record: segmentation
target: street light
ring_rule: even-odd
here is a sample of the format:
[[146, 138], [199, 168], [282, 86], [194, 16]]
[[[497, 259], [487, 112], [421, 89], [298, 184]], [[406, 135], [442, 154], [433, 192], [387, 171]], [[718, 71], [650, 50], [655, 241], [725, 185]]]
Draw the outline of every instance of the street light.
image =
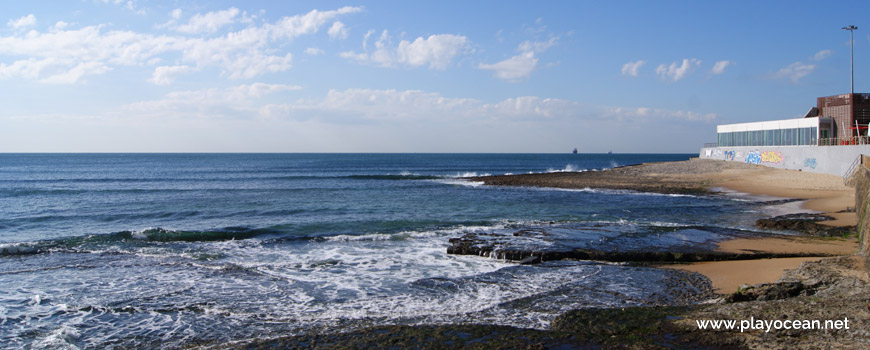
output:
[[851, 56], [850, 60], [851, 70], [851, 95], [854, 94], [854, 55], [853, 32], [855, 30], [859, 28], [853, 25], [850, 25], [841, 29], [850, 31], [850, 52]]

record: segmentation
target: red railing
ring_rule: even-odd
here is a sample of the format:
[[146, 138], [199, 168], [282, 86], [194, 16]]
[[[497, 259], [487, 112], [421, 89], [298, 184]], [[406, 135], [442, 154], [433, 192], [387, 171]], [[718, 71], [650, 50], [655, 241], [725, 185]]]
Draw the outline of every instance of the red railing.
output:
[[827, 138], [819, 139], [818, 146], [830, 146], [853, 145], [870, 145], [870, 136], [853, 136], [855, 137], [832, 138]]

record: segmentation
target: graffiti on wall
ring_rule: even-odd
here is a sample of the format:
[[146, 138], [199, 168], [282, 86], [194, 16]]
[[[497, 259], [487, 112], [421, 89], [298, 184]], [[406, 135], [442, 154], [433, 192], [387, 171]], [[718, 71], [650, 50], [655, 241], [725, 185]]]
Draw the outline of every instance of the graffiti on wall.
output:
[[761, 162], [770, 163], [782, 163], [783, 159], [781, 152], [773, 151], [769, 151], [761, 153]]
[[725, 160], [733, 161], [735, 158], [736, 153], [732, 150], [730, 150], [724, 152], [724, 156]]
[[808, 167], [814, 169], [816, 168], [816, 158], [805, 158], [804, 165], [804, 167]]
[[780, 152], [776, 151], [769, 151], [761, 152], [757, 151], [753, 151], [748, 153], [746, 159], [746, 163], [752, 164], [769, 163], [778, 164], [783, 162], [784, 158]]
[[752, 151], [747, 154], [746, 159], [746, 163], [753, 164], [760, 164], [761, 160], [761, 154], [757, 151]]

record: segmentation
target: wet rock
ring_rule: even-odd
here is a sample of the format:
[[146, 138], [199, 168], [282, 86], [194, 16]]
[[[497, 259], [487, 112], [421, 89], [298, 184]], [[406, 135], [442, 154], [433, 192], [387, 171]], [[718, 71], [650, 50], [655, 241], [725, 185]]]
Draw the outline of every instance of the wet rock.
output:
[[779, 230], [790, 230], [817, 236], [831, 237], [848, 235], [855, 232], [854, 227], [836, 227], [825, 225], [820, 221], [834, 220], [830, 216], [818, 214], [800, 213], [798, 214], [791, 214], [779, 216], [768, 219], [760, 219], [756, 221], [755, 226], [759, 228]]
[[778, 282], [775, 283], [741, 287], [738, 291], [727, 296], [724, 300], [731, 303], [738, 302], [761, 300], [777, 300], [790, 298], [802, 295], [813, 295], [819, 286], [806, 285], [800, 282]]
[[505, 247], [486, 239], [475, 234], [468, 234], [461, 237], [449, 239], [448, 254], [457, 255], [472, 255], [519, 262], [523, 264], [528, 264], [559, 260], [589, 260], [615, 262], [655, 263], [683, 263], [694, 262], [757, 259], [816, 256], [820, 254], [794, 253], [728, 253], [724, 252], [699, 250], [695, 252], [645, 251], [611, 251], [590, 249], [526, 248]]

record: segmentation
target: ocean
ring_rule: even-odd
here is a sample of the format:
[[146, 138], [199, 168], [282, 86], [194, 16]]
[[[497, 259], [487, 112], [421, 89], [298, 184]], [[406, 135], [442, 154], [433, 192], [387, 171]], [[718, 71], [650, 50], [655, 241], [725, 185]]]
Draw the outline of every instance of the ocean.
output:
[[447, 255], [448, 240], [468, 234], [492, 238], [505, 246], [544, 249], [575, 248], [678, 251], [713, 247], [717, 240], [756, 234], [754, 220], [769, 215], [765, 202], [732, 195], [691, 196], [588, 189], [571, 190], [493, 187], [462, 178], [470, 176], [575, 171], [595, 171], [645, 162], [687, 160], [691, 154], [0, 154], [0, 348], [56, 349], [141, 347], [156, 344], [169, 348], [198, 344], [216, 344], [313, 332], [341, 332], [375, 325], [483, 323], [545, 329], [556, 316], [572, 308], [677, 304], [697, 286], [680, 284], [680, 272], [625, 264], [567, 260], [526, 266], [490, 257]]

